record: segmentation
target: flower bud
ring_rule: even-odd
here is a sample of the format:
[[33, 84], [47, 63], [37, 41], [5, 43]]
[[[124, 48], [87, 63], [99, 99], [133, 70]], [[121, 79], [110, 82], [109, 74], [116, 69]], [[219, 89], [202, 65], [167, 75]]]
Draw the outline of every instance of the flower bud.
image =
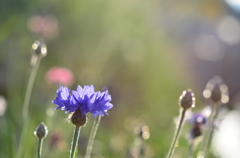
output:
[[201, 129], [199, 125], [197, 124], [195, 124], [191, 130], [190, 135], [191, 139], [196, 139], [198, 137], [202, 135]]
[[84, 126], [87, 122], [88, 119], [86, 115], [83, 115], [82, 117], [81, 110], [79, 109], [77, 109], [73, 114], [70, 119], [71, 119], [71, 122], [77, 127]]
[[134, 128], [134, 133], [142, 139], [146, 139], [144, 140], [149, 139], [150, 136], [149, 131], [149, 127], [145, 125], [143, 126], [138, 126]]
[[43, 57], [47, 55], [47, 48], [44, 42], [42, 41], [35, 41], [32, 46], [32, 48], [34, 52], [32, 52], [36, 55]]
[[206, 87], [203, 93], [203, 95], [206, 99], [210, 99], [215, 103], [221, 102], [223, 103], [227, 103], [229, 101], [228, 92], [228, 88], [223, 82], [222, 78], [218, 76], [216, 76], [213, 78], [208, 82]]
[[187, 109], [193, 107], [191, 108], [195, 107], [195, 100], [194, 93], [189, 89], [190, 90], [183, 91], [182, 95], [179, 97], [179, 104], [182, 108], [186, 110]]
[[46, 127], [44, 123], [41, 123], [37, 128], [35, 132], [33, 133], [40, 139], [42, 139], [46, 137], [48, 133], [47, 127]]

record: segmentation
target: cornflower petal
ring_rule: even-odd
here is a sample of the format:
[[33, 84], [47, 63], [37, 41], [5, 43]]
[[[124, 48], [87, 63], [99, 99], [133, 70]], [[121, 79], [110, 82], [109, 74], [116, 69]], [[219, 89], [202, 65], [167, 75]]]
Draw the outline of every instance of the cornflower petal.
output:
[[108, 114], [107, 110], [111, 109], [114, 106], [110, 103], [111, 99], [111, 95], [109, 95], [107, 90], [103, 92], [96, 92], [94, 91], [94, 87], [95, 86], [92, 85], [88, 86], [83, 86], [85, 87], [78, 86], [76, 91], [73, 90], [72, 93], [69, 88], [61, 86], [60, 87], [57, 91], [56, 93], [57, 95], [56, 99], [52, 101], [52, 102], [58, 106], [55, 110], [60, 109], [60, 108], [68, 113], [69, 112], [74, 112], [80, 109], [82, 116], [89, 112], [95, 117], [98, 115], [104, 116], [104, 114]]
[[95, 118], [97, 114], [98, 115], [104, 116], [104, 113], [107, 114], [107, 110], [108, 110], [114, 106], [108, 101], [111, 101], [111, 97], [108, 93], [108, 91], [103, 91], [105, 92], [97, 92], [94, 97], [94, 101], [90, 102], [89, 101], [88, 107], [91, 114], [92, 112], [92, 114]]
[[73, 97], [76, 101], [78, 104], [78, 108], [80, 108], [82, 115], [84, 115], [89, 112], [88, 106], [87, 105], [90, 100], [92, 100], [92, 96], [95, 94], [93, 85], [89, 85], [91, 86], [84, 86], [84, 88], [83, 88], [80, 86], [77, 87], [77, 91], [73, 91], [72, 94], [73, 92]]
[[83, 90], [81, 86], [78, 85], [77, 89], [77, 93], [78, 93], [80, 98], [84, 97], [83, 96], [82, 93], [83, 95]]
[[52, 102], [57, 105], [59, 106], [55, 109], [60, 109], [60, 108], [62, 109], [67, 107], [65, 106], [69, 106], [66, 104], [68, 104], [70, 97], [70, 89], [69, 89], [66, 87], [60, 86], [60, 87], [57, 91], [56, 93], [57, 95], [56, 99], [52, 101]]

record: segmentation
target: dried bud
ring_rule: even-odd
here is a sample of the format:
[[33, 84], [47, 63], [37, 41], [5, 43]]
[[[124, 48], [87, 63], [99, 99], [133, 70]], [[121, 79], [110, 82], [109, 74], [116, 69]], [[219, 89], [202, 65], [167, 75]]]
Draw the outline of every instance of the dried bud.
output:
[[134, 132], [137, 136], [141, 136], [139, 137], [143, 139], [146, 139], [144, 140], [149, 139], [150, 136], [149, 131], [149, 127], [145, 125], [146, 126], [138, 126], [134, 128]]
[[84, 126], [87, 122], [88, 119], [86, 115], [83, 115], [82, 117], [81, 111], [82, 110], [78, 109], [72, 114], [71, 118], [70, 118], [72, 123], [77, 127]]
[[200, 124], [195, 124], [191, 130], [190, 135], [191, 139], [194, 139], [202, 135], [201, 129], [199, 125]]
[[182, 95], [179, 97], [179, 104], [182, 108], [186, 110], [187, 109], [193, 107], [191, 108], [195, 107], [195, 100], [194, 93], [189, 89], [190, 90], [183, 91]]
[[43, 57], [47, 55], [47, 48], [43, 41], [35, 41], [32, 46], [32, 48], [34, 52], [34, 54], [39, 56]]
[[41, 123], [37, 128], [35, 132], [33, 133], [40, 139], [42, 139], [46, 137], [48, 133], [47, 127], [46, 127], [44, 123]]
[[223, 103], [227, 103], [229, 101], [228, 92], [228, 87], [224, 84], [222, 79], [220, 78], [222, 77], [216, 76], [213, 78], [208, 82], [206, 87], [203, 93], [203, 95], [206, 99], [210, 99], [215, 103], [221, 102]]
[[221, 99], [221, 91], [219, 86], [214, 86], [213, 90], [212, 91], [211, 99], [215, 102], [219, 102]]

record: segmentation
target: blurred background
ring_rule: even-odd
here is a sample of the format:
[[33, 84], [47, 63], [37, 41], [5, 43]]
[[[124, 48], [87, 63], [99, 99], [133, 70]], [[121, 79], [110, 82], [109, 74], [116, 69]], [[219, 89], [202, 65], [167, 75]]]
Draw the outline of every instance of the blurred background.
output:
[[[68, 157], [71, 139], [74, 126], [66, 121], [67, 115], [62, 110], [54, 111], [55, 105], [51, 102], [55, 97], [56, 90], [59, 86], [56, 82], [56, 78], [64, 76], [62, 84], [74, 89], [78, 86], [93, 84], [96, 90], [100, 90], [104, 87], [108, 87], [114, 107], [109, 112], [109, 116], [103, 116], [93, 149], [93, 158], [117, 158], [134, 157], [134, 148], [138, 143], [138, 134], [137, 129], [143, 126], [149, 126], [150, 137], [145, 137], [144, 153], [146, 158], [165, 157], [173, 137], [175, 125], [173, 120], [179, 114], [178, 99], [183, 90], [191, 88], [196, 95], [197, 103], [194, 111], [200, 111], [204, 106], [202, 93], [208, 80], [217, 75], [221, 76], [229, 88], [230, 101], [226, 108], [227, 114], [230, 118], [223, 121], [225, 125], [231, 125], [225, 121], [230, 121], [233, 125], [229, 128], [230, 134], [223, 134], [215, 139], [218, 140], [225, 136], [226, 141], [216, 142], [212, 157], [237, 158], [239, 142], [231, 142], [240, 136], [239, 123], [240, 119], [238, 110], [239, 106], [240, 73], [239, 69], [240, 65], [240, 2], [236, 0], [203, 0], [199, 1], [155, 0], [146, 1], [132, 0], [65, 1], [47, 0], [36, 1], [24, 0], [0, 0], [0, 122], [0, 158], [6, 158], [15, 157], [21, 131], [23, 102], [30, 71], [31, 47], [35, 40], [43, 39], [47, 45], [48, 55], [42, 59], [34, 86], [30, 103], [30, 113], [31, 121], [29, 129], [29, 139], [25, 140], [24, 153], [24, 158], [31, 158], [35, 156], [37, 140], [33, 133], [37, 126], [43, 121], [50, 131], [44, 142], [43, 157]], [[89, 114], [89, 122], [81, 131], [79, 150], [79, 157], [83, 157], [94, 118]], [[186, 137], [189, 127], [186, 126], [180, 139], [179, 146], [176, 150], [175, 158], [185, 157], [188, 147], [188, 141]], [[234, 129], [236, 131], [231, 140], [228, 137]], [[225, 126], [218, 130], [218, 137], [225, 128]], [[231, 147], [230, 149], [224, 148], [224, 144]]]

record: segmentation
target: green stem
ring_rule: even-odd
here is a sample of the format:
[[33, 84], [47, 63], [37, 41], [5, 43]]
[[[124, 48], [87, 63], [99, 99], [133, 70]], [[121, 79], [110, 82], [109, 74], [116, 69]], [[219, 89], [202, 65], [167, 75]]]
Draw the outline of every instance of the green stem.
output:
[[74, 158], [76, 146], [77, 146], [78, 141], [80, 133], [81, 126], [79, 127], [75, 126], [74, 134], [73, 137], [71, 149], [70, 154], [70, 158]]
[[41, 58], [40, 56], [36, 56], [37, 59], [35, 60], [37, 60], [35, 64], [33, 65], [30, 75], [26, 91], [25, 96], [23, 107], [23, 120], [27, 120], [26, 119], [28, 116], [29, 104], [31, 96], [33, 86], [35, 79], [37, 73]]
[[145, 146], [144, 143], [144, 139], [142, 138], [139, 140], [141, 141], [140, 146], [138, 150], [139, 154], [139, 158], [144, 158], [145, 157], [145, 153], [144, 149], [145, 151], [144, 146]]
[[23, 123], [21, 129], [22, 127], [21, 132], [20, 138], [19, 140], [17, 154], [17, 158], [25, 157], [24, 156], [24, 151], [23, 153], [24, 147], [24, 140], [28, 139], [27, 136], [28, 138], [27, 134], [27, 130], [30, 122], [29, 119], [26, 119]]
[[96, 135], [97, 130], [100, 123], [101, 117], [99, 114], [96, 119], [95, 119], [92, 127], [90, 136], [87, 147], [86, 151], [85, 158], [90, 158], [91, 153], [93, 145], [94, 140]]
[[181, 131], [183, 123], [183, 122], [185, 115], [186, 109], [181, 109], [179, 117], [179, 122], [176, 129], [171, 145], [168, 153], [167, 158], [171, 158], [174, 152], [175, 148], [177, 145], [178, 144], [176, 144], [179, 138]]
[[189, 146], [188, 153], [187, 154], [187, 158], [192, 158], [193, 148], [193, 141]]
[[9, 106], [9, 109], [8, 109], [6, 114], [5, 114], [7, 126], [7, 136], [4, 138], [8, 139], [6, 140], [9, 144], [10, 147], [8, 148], [7, 157], [16, 157], [16, 153], [17, 149], [15, 145], [15, 141], [12, 140], [14, 140], [12, 136], [15, 135], [16, 129], [20, 128], [19, 127], [19, 126], [14, 117], [12, 113], [12, 111]]
[[41, 154], [42, 150], [43, 139], [40, 139], [39, 137], [38, 142], [38, 147], [37, 152], [38, 158], [41, 158]]
[[205, 158], [207, 155], [207, 151], [209, 146], [211, 142], [211, 136], [213, 132], [214, 121], [216, 117], [217, 109], [217, 105], [213, 105], [212, 111], [210, 116], [209, 118], [209, 122], [207, 128], [207, 130], [203, 138], [203, 140], [200, 151], [198, 153], [197, 158]]

